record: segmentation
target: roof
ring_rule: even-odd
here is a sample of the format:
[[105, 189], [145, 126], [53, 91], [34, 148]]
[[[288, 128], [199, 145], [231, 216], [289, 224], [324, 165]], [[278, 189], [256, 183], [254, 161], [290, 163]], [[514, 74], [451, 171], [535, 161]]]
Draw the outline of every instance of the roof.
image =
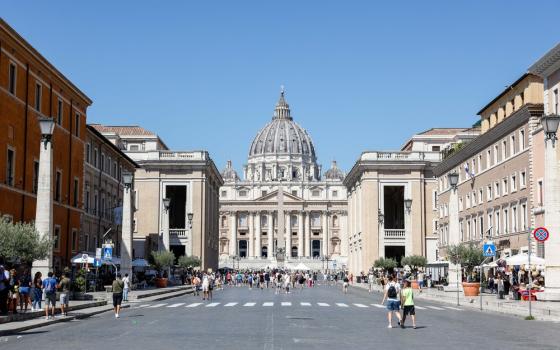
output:
[[455, 135], [460, 132], [469, 130], [469, 128], [432, 128], [418, 134], [416, 135]]
[[156, 137], [156, 134], [137, 125], [127, 126], [107, 126], [99, 124], [89, 124], [93, 127], [98, 131], [102, 133], [111, 132], [118, 134], [120, 136], [152, 136]]
[[494, 103], [509, 92], [512, 89], [516, 86], [528, 76], [539, 77], [536, 75], [532, 73], [528, 72], [526, 73], [525, 73], [520, 77], [513, 83], [505, 88], [502, 92], [491, 101], [487, 104], [479, 111], [478, 110], [477, 115], [481, 115], [483, 111], [484, 111], [488, 108]]
[[560, 60], [560, 43], [554, 47], [550, 50], [529, 68], [529, 72], [536, 74], [543, 77], [551, 67], [557, 67]]
[[131, 163], [135, 168], [140, 168], [140, 166], [120, 149], [97, 130], [94, 125], [90, 124], [87, 124], [87, 129], [97, 136], [98, 137], [105, 141], [105, 143], [115, 151], [121, 156]]

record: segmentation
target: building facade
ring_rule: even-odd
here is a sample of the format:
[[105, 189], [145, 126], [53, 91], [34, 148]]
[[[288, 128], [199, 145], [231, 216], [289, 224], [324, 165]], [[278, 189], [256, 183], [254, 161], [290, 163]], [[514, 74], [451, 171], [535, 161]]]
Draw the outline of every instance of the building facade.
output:
[[43, 117], [53, 118], [56, 123], [52, 139], [53, 153], [53, 195], [54, 199], [53, 218], [54, 224], [52, 228], [54, 242], [53, 265], [58, 272], [64, 266], [68, 266], [73, 253], [79, 251], [79, 235], [83, 210], [83, 190], [84, 156], [86, 133], [86, 112], [92, 101], [13, 29], [0, 18], [0, 131], [0, 167], [4, 170], [0, 174], [0, 213], [7, 218], [16, 222], [32, 222], [35, 218], [41, 136], [39, 127], [38, 118]]
[[225, 183], [220, 190], [220, 266], [262, 268], [275, 266], [282, 261], [286, 264], [305, 263], [309, 268], [336, 269], [345, 267], [348, 251], [346, 228], [346, 190], [342, 183], [344, 174], [334, 161], [329, 170], [322, 174], [322, 167], [318, 164], [314, 145], [309, 133], [293, 120], [290, 108], [282, 91], [271, 121], [258, 132], [249, 149], [248, 161], [243, 170], [243, 178], [239, 178], [230, 161], [222, 172]]
[[[133, 253], [135, 258], [148, 258], [151, 252], [163, 249], [163, 235], [169, 233], [170, 250], [174, 252], [177, 257], [182, 255], [195, 256], [201, 259], [203, 269], [218, 267], [218, 234], [219, 188], [224, 182], [207, 151], [170, 151], [165, 144], [156, 134], [137, 126], [111, 126], [93, 125], [98, 131], [112, 141], [122, 144], [125, 154], [138, 164], [134, 177]], [[165, 210], [163, 202], [164, 197], [170, 199], [169, 210]]]

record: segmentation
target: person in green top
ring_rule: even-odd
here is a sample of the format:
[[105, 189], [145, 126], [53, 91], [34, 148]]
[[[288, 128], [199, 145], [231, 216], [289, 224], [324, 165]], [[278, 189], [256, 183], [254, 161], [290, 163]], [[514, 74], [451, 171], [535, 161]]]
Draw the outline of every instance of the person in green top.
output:
[[416, 330], [415, 313], [414, 300], [414, 296], [413, 291], [411, 287], [411, 282], [408, 280], [404, 280], [404, 287], [401, 291], [401, 303], [403, 306], [403, 314], [401, 324], [401, 328], [405, 328], [404, 323], [405, 325], [406, 316], [409, 315], [411, 316], [414, 330], [415, 328]]
[[61, 290], [60, 296], [61, 314], [62, 316], [66, 316], [69, 314], [67, 314], [69, 306], [69, 296], [71, 284], [70, 275], [68, 272], [66, 272], [57, 287]]
[[113, 299], [113, 303], [115, 314], [115, 318], [120, 318], [119, 314], [123, 297], [124, 282], [123, 282], [121, 278], [121, 274], [117, 274], [117, 276], [112, 285]]

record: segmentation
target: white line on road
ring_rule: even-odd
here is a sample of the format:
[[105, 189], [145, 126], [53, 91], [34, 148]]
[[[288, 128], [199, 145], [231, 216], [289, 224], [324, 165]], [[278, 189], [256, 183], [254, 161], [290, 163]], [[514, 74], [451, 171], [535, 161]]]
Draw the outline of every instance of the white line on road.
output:
[[385, 306], [381, 304], [370, 304], [373, 306], [377, 308], [385, 308]]
[[162, 303], [164, 304], [156, 304], [148, 307], [151, 308], [157, 308], [167, 305], [167, 303]]
[[356, 306], [357, 307], [362, 308], [366, 308], [369, 306], [362, 304], [356, 303], [352, 304]]
[[336, 303], [337, 306], [342, 307], [348, 307], [348, 305], [343, 303]]
[[263, 306], [268, 307], [270, 307], [274, 305], [274, 303], [272, 302], [265, 302], [264, 301]]
[[426, 310], [426, 307], [419, 306], [415, 305], [415, 309], [424, 310]]
[[318, 305], [323, 307], [327, 307], [330, 305], [327, 303], [317, 303]]
[[170, 308], [175, 308], [185, 304], [186, 303], [177, 303], [175, 304], [173, 304], [166, 307]]
[[444, 309], [439, 307], [433, 306], [427, 306], [428, 308], [436, 310], [444, 310]]
[[249, 307], [255, 306], [256, 303], [252, 302], [248, 302], [246, 303], [242, 306]]
[[190, 308], [196, 307], [203, 304], [201, 303], [193, 303], [188, 305], [185, 307]]
[[214, 302], [216, 303], [211, 303], [206, 305], [206, 307], [215, 307], [221, 303], [217, 302]]
[[307, 302], [300, 302], [300, 305], [303, 306], [311, 306], [311, 303]]
[[281, 302], [281, 305], [284, 306], [292, 306], [292, 303], [290, 302]]
[[137, 306], [137, 308], [141, 308], [149, 306], [151, 304], [145, 304]]
[[234, 306], [238, 304], [237, 302], [231, 302], [224, 305], [226, 307], [230, 307]]
[[445, 308], [458, 311], [462, 311], [463, 310], [455, 307], [445, 306]]

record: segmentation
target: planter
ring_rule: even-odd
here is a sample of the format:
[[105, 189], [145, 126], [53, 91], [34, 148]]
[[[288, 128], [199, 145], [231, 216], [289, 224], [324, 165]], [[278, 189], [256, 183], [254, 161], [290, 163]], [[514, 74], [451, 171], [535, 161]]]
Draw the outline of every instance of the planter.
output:
[[166, 278], [156, 278], [155, 281], [155, 286], [158, 288], [166, 288], [168, 284], [168, 279]]
[[473, 282], [467, 283], [469, 282], [462, 282], [464, 294], [466, 296], [477, 296], [479, 295], [480, 287], [480, 283], [478, 282]]
[[412, 289], [420, 289], [419, 286], [419, 284], [417, 280], [413, 280], [412, 282], [411, 280], [411, 285]]

